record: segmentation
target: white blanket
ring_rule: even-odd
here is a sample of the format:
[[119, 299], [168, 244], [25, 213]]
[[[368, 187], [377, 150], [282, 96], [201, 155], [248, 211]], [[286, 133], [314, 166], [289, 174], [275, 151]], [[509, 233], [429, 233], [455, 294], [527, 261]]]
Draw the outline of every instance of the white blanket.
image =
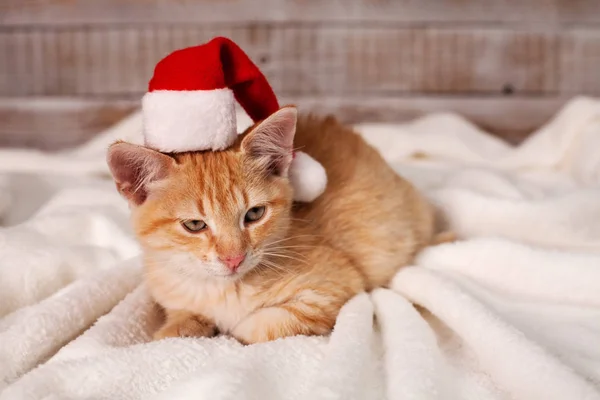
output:
[[104, 163], [105, 146], [118, 137], [139, 142], [140, 117], [137, 113], [81, 148], [55, 155], [22, 151], [0, 151], [0, 213], [5, 226], [0, 229], [0, 399], [420, 399], [600, 399], [600, 101], [583, 98], [570, 102], [554, 120], [517, 148], [510, 147], [454, 115], [438, 114], [404, 125], [363, 125], [357, 127], [397, 170], [410, 179], [430, 197], [463, 240], [426, 249], [411, 266], [400, 270], [390, 288], [355, 297], [343, 308], [331, 337], [297, 337], [246, 347], [229, 338], [148, 340], [159, 321], [145, 291], [137, 258], [138, 248], [129, 231], [126, 203], [116, 194]]

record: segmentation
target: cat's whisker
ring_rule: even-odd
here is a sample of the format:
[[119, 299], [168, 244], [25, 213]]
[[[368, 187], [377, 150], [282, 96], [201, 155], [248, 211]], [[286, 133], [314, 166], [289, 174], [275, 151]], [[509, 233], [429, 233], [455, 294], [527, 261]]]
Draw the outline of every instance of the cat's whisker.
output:
[[[290, 250], [290, 249], [294, 249], [297, 247], [275, 247], [277, 248], [272, 248], [264, 249], [264, 251], [271, 253], [275, 253], [280, 254], [278, 253], [284, 254], [288, 253], [295, 254], [302, 256], [304, 256], [304, 254], [303, 254], [298, 251], [294, 250]], [[301, 250], [304, 247], [300, 247]], [[308, 247], [311, 248], [313, 247]]]
[[261, 264], [267, 264], [271, 266], [275, 267], [279, 269], [285, 269], [284, 267], [279, 264], [275, 263], [273, 260], [263, 259], [262, 261], [261, 259]]
[[266, 255], [274, 257], [279, 257], [289, 259], [307, 264], [308, 264], [307, 260], [300, 259], [295, 257], [279, 253], [263, 253]]
[[266, 268], [272, 272], [276, 273], [278, 276], [282, 276], [283, 274], [283, 270], [272, 265], [268, 264], [261, 264], [262, 267]]
[[271, 266], [265, 265], [262, 267], [267, 268], [262, 271], [268, 276], [269, 275], [279, 278], [283, 277], [287, 274], [284, 270], [275, 268]]
[[265, 246], [265, 247], [272, 248], [280, 248], [297, 247], [312, 248], [316, 247], [316, 245], [310, 244], [287, 244], [284, 243], [281, 245], [272, 246], [274, 245]]
[[322, 235], [301, 234], [303, 235], [298, 235], [292, 236], [278, 240], [271, 242], [267, 243], [266, 246], [275, 244], [279, 243], [284, 242], [295, 239], [311, 237], [312, 238], [322, 237], [320, 236]]
[[284, 276], [285, 272], [285, 269], [279, 265], [267, 262], [261, 262], [261, 264], [259, 264], [259, 268], [256, 270], [260, 271], [260, 267], [264, 267], [268, 269], [270, 271], [274, 273], [279, 277]]
[[265, 250], [270, 251], [284, 250], [284, 251], [288, 249], [312, 249], [316, 247], [317, 246], [305, 245], [294, 245], [290, 246], [281, 246], [265, 248]]
[[307, 234], [299, 234], [301, 235], [288, 236], [290, 237], [283, 238], [279, 240], [271, 242], [269, 243], [276, 243], [282, 241], [290, 240], [298, 238], [307, 237], [316, 237], [321, 235]]
[[278, 269], [285, 269], [284, 267], [279, 264], [276, 263], [272, 261], [266, 260], [264, 260], [264, 264], [265, 264], [269, 265]]
[[306, 264], [308, 263], [308, 259], [305, 256], [298, 253], [294, 254], [275, 253], [271, 253], [267, 255], [271, 257], [284, 258], [289, 259], [305, 263]]

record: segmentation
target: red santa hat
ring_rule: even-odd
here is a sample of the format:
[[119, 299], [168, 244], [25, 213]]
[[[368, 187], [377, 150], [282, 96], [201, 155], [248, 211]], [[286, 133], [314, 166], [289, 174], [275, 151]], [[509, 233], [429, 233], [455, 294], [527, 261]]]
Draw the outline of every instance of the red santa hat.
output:
[[[160, 61], [156, 66], [149, 88], [142, 101], [142, 111], [144, 123], [144, 139], [147, 146], [162, 152], [170, 153], [211, 150], [216, 151], [225, 149], [234, 143], [238, 134], [235, 105], [236, 100], [255, 122], [266, 118], [279, 109], [277, 98], [263, 74], [244, 52], [233, 42], [227, 38], [217, 37], [203, 45], [177, 50]], [[290, 181], [294, 189], [294, 200], [310, 203], [324, 191], [327, 181], [325, 170], [316, 160], [304, 153], [296, 152], [289, 171]]]

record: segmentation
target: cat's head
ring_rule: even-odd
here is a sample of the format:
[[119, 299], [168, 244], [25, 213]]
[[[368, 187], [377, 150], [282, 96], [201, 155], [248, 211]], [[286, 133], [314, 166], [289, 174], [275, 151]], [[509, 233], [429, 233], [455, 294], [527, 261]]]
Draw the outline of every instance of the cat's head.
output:
[[108, 152], [108, 163], [119, 191], [130, 203], [134, 228], [147, 260], [157, 268], [164, 268], [187, 277], [237, 279], [258, 265], [264, 255], [284, 237], [289, 227], [292, 192], [287, 176], [292, 157], [292, 149], [297, 116], [295, 107], [285, 107], [252, 128], [227, 150], [215, 152], [196, 152], [167, 155], [144, 147], [122, 142], [113, 143]]

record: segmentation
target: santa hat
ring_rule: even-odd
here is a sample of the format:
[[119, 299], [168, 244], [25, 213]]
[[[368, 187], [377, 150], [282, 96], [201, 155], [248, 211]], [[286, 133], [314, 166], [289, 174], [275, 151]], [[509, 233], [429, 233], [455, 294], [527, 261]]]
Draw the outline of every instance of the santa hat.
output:
[[[279, 109], [277, 98], [266, 79], [259, 69], [237, 45], [227, 38], [217, 37], [205, 44], [175, 51], [160, 61], [156, 66], [149, 88], [142, 101], [142, 111], [144, 122], [144, 137], [146, 145], [159, 151], [169, 153], [210, 150], [222, 150], [232, 145], [238, 136], [235, 105], [236, 100], [255, 122], [266, 118]], [[316, 160], [304, 153], [296, 152], [290, 167], [289, 175], [296, 201], [311, 202], [324, 191], [327, 181], [325, 170]]]

